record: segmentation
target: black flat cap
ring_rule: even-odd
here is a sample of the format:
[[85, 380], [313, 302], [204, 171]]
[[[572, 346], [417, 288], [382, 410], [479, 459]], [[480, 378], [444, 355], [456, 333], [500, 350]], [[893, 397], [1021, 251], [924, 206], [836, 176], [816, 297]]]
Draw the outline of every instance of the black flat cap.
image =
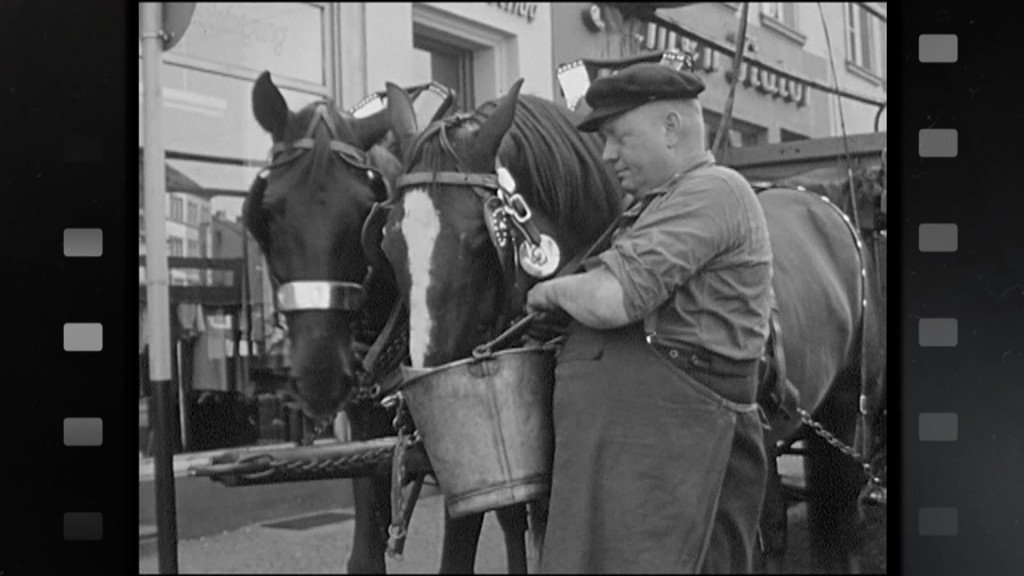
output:
[[585, 100], [592, 111], [576, 128], [587, 133], [596, 131], [605, 120], [631, 110], [644, 104], [659, 100], [682, 100], [696, 98], [705, 88], [705, 84], [698, 76], [686, 71], [678, 71], [662, 64], [652, 63], [638, 63], [623, 69], [612, 75], [597, 79], [590, 86], [585, 95]]

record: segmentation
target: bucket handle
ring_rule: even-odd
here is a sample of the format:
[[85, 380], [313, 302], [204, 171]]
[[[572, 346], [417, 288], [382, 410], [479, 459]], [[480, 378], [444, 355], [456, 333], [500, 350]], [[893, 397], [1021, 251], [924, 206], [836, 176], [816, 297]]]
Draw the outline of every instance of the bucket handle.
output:
[[535, 320], [543, 314], [542, 312], [534, 312], [529, 314], [514, 324], [504, 332], [491, 341], [475, 348], [472, 353], [474, 360], [481, 360], [489, 357], [493, 355], [493, 348], [500, 346], [517, 337], [524, 332], [527, 327]]

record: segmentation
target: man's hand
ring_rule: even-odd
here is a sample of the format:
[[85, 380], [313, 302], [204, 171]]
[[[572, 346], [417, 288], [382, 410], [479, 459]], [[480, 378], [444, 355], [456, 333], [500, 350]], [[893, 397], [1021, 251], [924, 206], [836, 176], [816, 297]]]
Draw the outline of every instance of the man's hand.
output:
[[528, 313], [541, 312], [552, 312], [560, 309], [554, 298], [554, 293], [550, 281], [545, 281], [537, 284], [528, 292], [527, 297], [526, 308]]
[[568, 333], [571, 317], [563, 311], [554, 312], [547, 312], [543, 313], [532, 322], [526, 331], [526, 335], [531, 339], [541, 343], [549, 342]]

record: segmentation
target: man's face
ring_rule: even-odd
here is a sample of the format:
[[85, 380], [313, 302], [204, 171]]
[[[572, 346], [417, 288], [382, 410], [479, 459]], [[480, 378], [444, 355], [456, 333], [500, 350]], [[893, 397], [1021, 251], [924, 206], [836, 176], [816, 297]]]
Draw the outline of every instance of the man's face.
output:
[[602, 156], [602, 160], [612, 166], [623, 189], [631, 193], [642, 192], [664, 183], [671, 175], [669, 147], [666, 138], [666, 128], [664, 124], [649, 106], [642, 106], [606, 121], [599, 130], [605, 140]]

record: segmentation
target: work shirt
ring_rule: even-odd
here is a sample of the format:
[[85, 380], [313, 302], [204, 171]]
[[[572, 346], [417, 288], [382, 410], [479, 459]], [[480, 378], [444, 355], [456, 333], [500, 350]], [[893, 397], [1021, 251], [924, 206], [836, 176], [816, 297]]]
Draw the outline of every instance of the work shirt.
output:
[[752, 360], [762, 356], [767, 338], [771, 301], [772, 255], [766, 221], [758, 199], [746, 180], [734, 170], [716, 165], [712, 153], [704, 152], [665, 183], [640, 195], [631, 210], [640, 212], [633, 225], [618, 232], [610, 248], [586, 263], [588, 269], [603, 264], [622, 286], [625, 310], [631, 323], [642, 319], [649, 341], [670, 347], [676, 344], [699, 346], [732, 360]]

